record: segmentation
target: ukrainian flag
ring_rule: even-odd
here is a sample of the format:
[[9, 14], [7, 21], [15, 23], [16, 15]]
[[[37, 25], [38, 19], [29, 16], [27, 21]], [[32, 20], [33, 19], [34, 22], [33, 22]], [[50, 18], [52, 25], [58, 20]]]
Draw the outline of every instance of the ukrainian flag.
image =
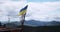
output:
[[26, 14], [27, 9], [28, 5], [25, 6], [25, 7], [21, 9], [18, 15], [20, 16]]

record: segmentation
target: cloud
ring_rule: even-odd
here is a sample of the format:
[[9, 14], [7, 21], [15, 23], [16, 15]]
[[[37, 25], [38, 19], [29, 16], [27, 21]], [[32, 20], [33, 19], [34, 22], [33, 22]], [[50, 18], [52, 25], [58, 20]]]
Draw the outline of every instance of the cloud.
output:
[[[52, 21], [52, 20], [56, 20], [55, 18], [57, 18], [60, 17], [60, 2], [39, 2], [40, 3], [30, 2], [30, 3], [28, 3], [28, 9], [27, 9], [26, 20], [39, 20], [40, 21], [41, 20], [41, 21]], [[19, 20], [19, 17], [17, 15], [22, 7], [23, 8], [26, 5], [27, 2], [19, 1], [18, 2], [17, 1], [7, 1], [5, 2], [4, 0], [3, 2], [0, 2], [0, 15], [1, 16], [0, 18], [2, 22], [3, 20], [6, 20], [6, 21], [9, 20], [4, 18], [6, 15], [10, 15], [11, 19], [12, 22], [15, 19], [16, 22], [16, 19]], [[4, 19], [1, 19], [1, 18], [4, 18]], [[7, 18], [7, 17], [6, 17]], [[33, 17], [33, 18], [32, 18]], [[60, 20], [59, 20], [60, 21]]]
[[[26, 19], [27, 20], [33, 19], [34, 20], [38, 20], [41, 21], [39, 20], [44, 21], [51, 21], [55, 19], [54, 17], [57, 16], [55, 17], [60, 17], [60, 2], [41, 2], [37, 3], [33, 2], [30, 2], [29, 5], [27, 13], [27, 15], [29, 15], [31, 16], [27, 16]], [[33, 17], [33, 18], [32, 19], [32, 17]]]
[[0, 16], [0, 20], [2, 23], [2, 19], [4, 21], [8, 21], [8, 20], [7, 16]]
[[[1, 19], [1, 18], [4, 18], [4, 16], [6, 16], [9, 15], [10, 17], [12, 17], [11, 19], [18, 18], [18, 14], [21, 8], [22, 9], [26, 5], [26, 2], [23, 1], [19, 1], [17, 2], [17, 1], [5, 1], [3, 0], [3, 2], [0, 0], [1, 2], [0, 2], [0, 17], [2, 17], [0, 18], [1, 20], [3, 21], [4, 19]], [[6, 19], [6, 21], [8, 20]], [[15, 16], [13, 17], [13, 16]], [[6, 17], [7, 18], [7, 17]]]
[[28, 2], [53, 2], [60, 1], [60, 0], [28, 0]]
[[25, 0], [0, 0], [1, 1], [27, 1]]

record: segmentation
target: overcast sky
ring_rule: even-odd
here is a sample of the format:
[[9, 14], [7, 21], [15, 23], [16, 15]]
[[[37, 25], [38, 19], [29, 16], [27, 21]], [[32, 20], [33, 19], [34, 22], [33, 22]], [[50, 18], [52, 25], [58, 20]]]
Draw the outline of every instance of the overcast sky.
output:
[[[42, 20], [40, 21], [46, 21], [59, 20], [60, 21], [59, 19], [55, 19], [60, 17], [60, 1], [58, 0], [28, 0], [28, 3], [26, 2], [27, 0], [5, 0], [7, 1], [3, 0], [0, 0], [0, 20], [3, 21], [3, 20], [6, 21], [8, 20], [8, 16], [6, 15], [10, 15], [11, 21], [14, 21], [15, 18], [15, 21], [19, 20], [19, 17], [17, 16], [21, 8], [23, 8], [27, 3], [28, 5], [28, 7], [26, 16], [26, 20], [40, 20], [38, 21]], [[32, 17], [33, 17], [33, 18], [32, 19]]]
[[[47, 21], [48, 19], [48, 21], [56, 19], [56, 17], [60, 17], [60, 2], [43, 2], [39, 3], [31, 2], [29, 4], [28, 12], [27, 10], [27, 15], [31, 15], [25, 19], [30, 19], [28, 20], [33, 19], [38, 20]], [[32, 17], [33, 17], [33, 18], [32, 19]]]
[[[60, 0], [29, 0], [29, 5], [27, 13], [28, 17], [27, 15], [26, 20], [31, 20], [34, 19], [33, 20], [46, 21], [54, 21], [52, 20], [60, 21]], [[32, 18], [32, 17], [33, 17], [34, 18]]]
[[[15, 21], [13, 20], [14, 18], [16, 22], [17, 21], [19, 21], [18, 16], [18, 14], [20, 10], [21, 9], [26, 5], [26, 1], [24, 0], [19, 1], [21, 0], [16, 1], [18, 0], [0, 0], [0, 21], [7, 21], [8, 19], [8, 14], [11, 19], [11, 21]], [[17, 19], [15, 19], [15, 18], [16, 18]]]

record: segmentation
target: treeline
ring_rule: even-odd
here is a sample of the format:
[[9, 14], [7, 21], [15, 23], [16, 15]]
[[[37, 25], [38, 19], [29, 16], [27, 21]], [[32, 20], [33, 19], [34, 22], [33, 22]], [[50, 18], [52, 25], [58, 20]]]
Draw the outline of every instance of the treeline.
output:
[[0, 21], [0, 28], [3, 27], [5, 27], [5, 23], [3, 26], [1, 22]]
[[0, 28], [16, 28], [20, 27], [20, 24], [16, 22], [7, 23], [3, 24], [0, 22]]

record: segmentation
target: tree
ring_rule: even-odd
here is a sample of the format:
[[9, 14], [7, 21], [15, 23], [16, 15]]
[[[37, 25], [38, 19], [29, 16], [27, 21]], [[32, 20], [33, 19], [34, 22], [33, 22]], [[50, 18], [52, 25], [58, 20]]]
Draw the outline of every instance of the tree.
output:
[[1, 28], [2, 24], [0, 21], [0, 26]]

